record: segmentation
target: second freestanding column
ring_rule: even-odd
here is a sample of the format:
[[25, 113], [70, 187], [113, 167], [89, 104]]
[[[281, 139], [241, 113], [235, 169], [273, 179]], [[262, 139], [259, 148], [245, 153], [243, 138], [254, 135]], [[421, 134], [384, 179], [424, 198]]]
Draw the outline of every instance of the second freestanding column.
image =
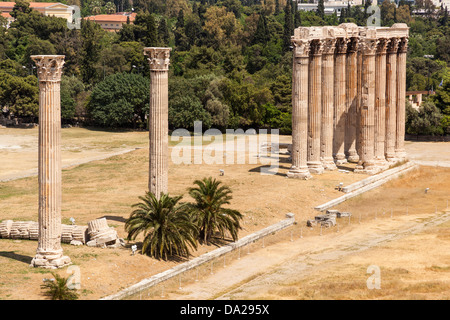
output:
[[406, 64], [407, 48], [408, 38], [404, 37], [400, 40], [397, 59], [397, 100], [396, 109], [397, 113], [396, 122], [396, 133], [395, 154], [397, 159], [401, 161], [406, 159], [406, 154], [404, 146], [405, 130], [405, 116], [406, 82]]
[[292, 165], [287, 175], [290, 178], [310, 179], [311, 175], [307, 166], [307, 139], [308, 117], [308, 76], [309, 60], [310, 40], [293, 40], [294, 49], [293, 60], [292, 105], [292, 150], [291, 155], [292, 161]]
[[308, 137], [307, 141], [308, 143], [307, 164], [311, 173], [318, 174], [322, 174], [324, 169], [320, 157], [321, 135], [321, 122], [322, 114], [321, 110], [322, 106], [322, 80], [321, 76], [322, 70], [322, 64], [323, 40], [313, 40], [311, 43], [311, 51], [309, 67], [309, 91], [308, 102], [309, 106], [308, 115]]
[[360, 160], [354, 171], [357, 172], [372, 174], [378, 172], [379, 168], [375, 165], [374, 156], [374, 135], [375, 113], [375, 57], [377, 40], [373, 37], [368, 37], [363, 40], [362, 74], [361, 85], [360, 129]]
[[38, 221], [39, 227], [37, 252], [31, 263], [33, 267], [54, 268], [63, 267], [71, 263], [70, 257], [63, 256], [63, 250], [61, 246], [61, 237], [62, 233], [61, 218], [62, 181], [61, 176], [61, 130], [60, 85], [64, 56], [60, 55], [37, 55], [30, 58], [36, 62], [39, 82], [39, 129], [38, 162], [39, 204], [39, 214]]
[[170, 54], [171, 48], [163, 48], [150, 47], [144, 48], [144, 52], [148, 57], [150, 68], [150, 75], [151, 79], [150, 90], [149, 130], [149, 191], [155, 195], [159, 200], [161, 192], [166, 193], [168, 192], [168, 121], [168, 73], [170, 61]]

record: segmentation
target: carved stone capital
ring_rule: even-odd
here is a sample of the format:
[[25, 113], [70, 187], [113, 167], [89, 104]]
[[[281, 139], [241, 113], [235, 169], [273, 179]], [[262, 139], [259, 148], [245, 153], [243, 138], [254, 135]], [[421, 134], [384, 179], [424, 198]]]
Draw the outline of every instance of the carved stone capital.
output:
[[153, 47], [148, 47], [144, 48], [144, 54], [148, 56], [148, 59], [151, 71], [167, 71], [169, 70], [170, 60], [170, 54], [171, 48]]
[[292, 43], [294, 47], [293, 52], [294, 58], [308, 57], [310, 52], [310, 40], [300, 39], [292, 39]]
[[346, 38], [338, 38], [336, 42], [336, 53], [339, 54], [343, 54], [347, 53], [348, 44], [350, 40]]
[[408, 38], [406, 37], [404, 37], [400, 39], [399, 44], [398, 52], [401, 53], [405, 53], [407, 52]]
[[387, 52], [391, 54], [393, 53], [397, 53], [399, 45], [399, 38], [395, 38], [397, 37], [393, 38], [390, 38], [389, 41], [387, 49]]
[[377, 54], [386, 54], [388, 43], [388, 39], [384, 38], [380, 38], [378, 39], [377, 40]]
[[61, 81], [62, 69], [64, 64], [64, 60], [65, 56], [63, 55], [34, 55], [29, 57], [36, 63], [38, 76], [39, 81], [52, 81], [56, 82]]
[[311, 43], [311, 54], [314, 55], [322, 55], [324, 48], [324, 40], [320, 39], [321, 40], [313, 40]]
[[358, 51], [358, 47], [359, 39], [358, 37], [353, 37], [351, 38], [350, 38], [348, 43], [347, 46], [347, 52], [350, 53], [354, 53]]
[[362, 51], [364, 55], [373, 55], [376, 53], [377, 47], [377, 39], [369, 38], [365, 38], [363, 39], [362, 40]]
[[325, 38], [323, 44], [324, 44], [324, 48], [323, 52], [324, 56], [326, 54], [334, 54], [336, 48], [336, 44], [337, 38]]

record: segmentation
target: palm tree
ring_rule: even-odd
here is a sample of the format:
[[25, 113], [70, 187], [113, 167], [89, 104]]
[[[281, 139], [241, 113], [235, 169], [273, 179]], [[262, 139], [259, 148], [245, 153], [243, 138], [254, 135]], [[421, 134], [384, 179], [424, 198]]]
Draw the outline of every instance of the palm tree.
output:
[[143, 233], [144, 237], [142, 248], [142, 252], [152, 257], [167, 260], [169, 256], [177, 255], [182, 256], [189, 256], [191, 248], [197, 249], [197, 228], [186, 209], [186, 205], [177, 203], [181, 200], [182, 196], [171, 197], [167, 194], [161, 193], [160, 199], [157, 199], [154, 194], [148, 192], [142, 197], [138, 198], [142, 201], [133, 205], [135, 209], [125, 223], [125, 229], [128, 233], [128, 238], [134, 240], [139, 234]]
[[232, 197], [231, 195], [232, 191], [228, 186], [222, 185], [220, 181], [210, 177], [194, 181], [195, 187], [189, 189], [190, 196], [195, 200], [195, 204], [187, 204], [196, 222], [199, 229], [199, 235], [203, 242], [209, 243], [217, 231], [223, 240], [227, 231], [235, 242], [238, 237], [238, 232], [241, 227], [240, 222], [242, 215], [239, 211], [222, 207], [229, 204]]
[[45, 279], [43, 285], [41, 285], [41, 289], [46, 290], [45, 295], [49, 296], [53, 300], [78, 300], [78, 295], [74, 291], [74, 289], [70, 289], [67, 285], [67, 281], [71, 278], [64, 278], [53, 272], [51, 273], [55, 279]]

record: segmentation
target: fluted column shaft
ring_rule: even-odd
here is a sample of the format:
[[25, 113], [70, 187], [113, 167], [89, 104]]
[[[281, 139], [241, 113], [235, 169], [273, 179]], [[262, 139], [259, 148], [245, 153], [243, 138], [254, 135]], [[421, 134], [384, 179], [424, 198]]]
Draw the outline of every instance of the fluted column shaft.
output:
[[63, 256], [63, 251], [61, 244], [62, 227], [61, 222], [61, 202], [62, 196], [61, 173], [61, 124], [60, 85], [64, 56], [30, 56], [36, 62], [39, 81], [39, 120], [38, 165], [39, 203], [38, 224], [39, 224], [38, 247], [31, 265], [35, 267], [54, 268], [62, 267], [70, 263], [70, 258]]
[[375, 61], [376, 39], [365, 38], [363, 42], [362, 78], [360, 120], [360, 146], [361, 150], [359, 163], [355, 169], [355, 172], [367, 173], [372, 174], [375, 169], [374, 162], [374, 129], [375, 79]]
[[319, 174], [323, 173], [323, 166], [320, 159], [320, 148], [321, 126], [321, 122], [322, 114], [321, 110], [322, 106], [321, 102], [322, 100], [322, 80], [321, 76], [322, 70], [322, 62], [323, 40], [315, 40], [311, 42], [311, 52], [309, 66], [309, 90], [308, 103], [309, 107], [308, 112], [308, 143], [307, 164], [311, 173]]
[[408, 38], [405, 37], [400, 40], [398, 53], [397, 60], [397, 95], [396, 112], [397, 110], [396, 119], [396, 137], [395, 152], [397, 160], [403, 160], [406, 158], [406, 154], [404, 146], [405, 130], [405, 117], [406, 83], [406, 64], [407, 48]]
[[169, 155], [168, 144], [168, 70], [170, 62], [170, 54], [171, 48], [145, 48], [144, 52], [148, 57], [150, 68], [150, 75], [151, 79], [150, 90], [149, 130], [149, 183], [148, 181], [149, 192], [153, 193], [159, 200], [161, 193], [168, 193], [168, 159]]
[[293, 61], [292, 106], [292, 147], [291, 156], [292, 164], [287, 176], [290, 178], [308, 179], [312, 177], [307, 166], [307, 147], [308, 125], [308, 81], [310, 41], [306, 40], [294, 40]]
[[385, 156], [385, 140], [386, 110], [386, 57], [387, 39], [378, 39], [376, 58], [376, 70], [375, 93], [375, 128], [374, 137], [375, 141], [374, 148], [374, 154], [377, 164], [382, 166], [386, 163]]
[[385, 155], [387, 161], [396, 161], [395, 149], [396, 129], [396, 116], [397, 94], [397, 60], [398, 42], [398, 38], [391, 38], [388, 45], [387, 52], [386, 75], [386, 126]]
[[334, 101], [334, 133], [333, 152], [336, 163], [339, 165], [347, 162], [345, 155], [345, 148], [346, 114], [346, 56], [348, 39], [342, 38], [337, 39], [335, 62]]
[[347, 106], [346, 114], [347, 126], [345, 134], [345, 151], [348, 162], [358, 163], [359, 159], [359, 156], [356, 149], [357, 121], [357, 92], [358, 58], [357, 60], [358, 52], [358, 38], [355, 37], [350, 39], [347, 50], [346, 71], [346, 81], [347, 85], [346, 96], [346, 102]]
[[336, 46], [336, 38], [330, 38], [325, 40], [324, 45], [324, 50], [322, 56], [322, 111], [321, 134], [321, 159], [324, 169], [329, 170], [333, 170], [337, 169], [333, 158], [333, 147], [334, 101], [334, 54]]

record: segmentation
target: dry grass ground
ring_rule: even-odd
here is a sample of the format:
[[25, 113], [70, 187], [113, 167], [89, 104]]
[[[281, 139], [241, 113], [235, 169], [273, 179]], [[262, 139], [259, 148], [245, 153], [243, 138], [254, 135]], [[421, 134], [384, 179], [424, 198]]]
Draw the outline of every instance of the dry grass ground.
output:
[[[129, 148], [143, 148], [128, 153], [63, 169], [63, 188], [62, 223], [69, 223], [69, 218], [74, 217], [77, 224], [82, 225], [93, 219], [106, 217], [108, 224], [116, 229], [121, 237], [126, 237], [123, 226], [131, 211], [131, 206], [147, 190], [148, 168], [148, 135], [144, 132], [105, 132], [73, 128], [63, 130], [63, 159], [71, 157], [77, 161], [87, 155], [82, 155], [85, 149], [98, 155], [99, 151], [105, 154]], [[318, 213], [312, 207], [342, 195], [334, 188], [340, 181], [347, 185], [366, 176], [340, 172], [328, 172], [309, 181], [291, 180], [284, 176], [289, 167], [286, 156], [281, 155], [278, 175], [261, 175], [259, 171], [260, 164], [169, 164], [169, 192], [174, 195], [185, 195], [184, 200], [189, 201], [187, 191], [195, 179], [211, 176], [219, 178], [233, 190], [232, 206], [244, 213], [242, 236], [284, 219], [287, 212], [294, 212], [298, 221], [305, 221]], [[64, 251], [81, 270], [81, 299], [97, 299], [127, 287], [143, 279], [176, 265], [178, 261], [159, 261], [139, 254], [132, 257], [129, 249], [107, 249], [71, 246], [63, 244]], [[37, 247], [36, 241], [0, 239], [0, 299], [43, 299], [40, 287], [42, 279], [50, 276], [49, 271], [28, 267]], [[345, 207], [354, 212], [367, 212], [364, 206], [371, 209], [380, 205], [391, 208], [394, 204], [398, 205], [398, 214], [408, 202], [409, 210], [422, 205], [429, 210], [434, 200], [429, 203], [419, 197], [424, 191], [420, 180], [425, 178], [431, 191], [428, 196], [444, 201], [449, 194], [450, 171], [446, 169], [423, 169], [414, 177], [399, 180], [386, 189], [380, 188], [371, 192], [370, 201], [354, 202], [355, 208]], [[0, 183], [0, 219], [25, 220], [37, 221], [38, 202], [37, 197], [38, 188], [36, 176]], [[36, 149], [27, 153], [10, 150], [1, 150], [4, 175], [8, 167], [30, 169]], [[36, 140], [36, 131], [16, 130], [0, 132], [0, 142], [5, 140], [4, 135], [26, 137], [30, 135]], [[437, 272], [446, 273], [448, 264], [436, 261]], [[215, 248], [204, 246], [192, 254], [196, 256]], [[68, 276], [65, 269], [56, 271], [63, 276]], [[280, 137], [281, 142], [288, 142], [291, 137]], [[225, 169], [225, 175], [219, 177], [219, 169]]]

